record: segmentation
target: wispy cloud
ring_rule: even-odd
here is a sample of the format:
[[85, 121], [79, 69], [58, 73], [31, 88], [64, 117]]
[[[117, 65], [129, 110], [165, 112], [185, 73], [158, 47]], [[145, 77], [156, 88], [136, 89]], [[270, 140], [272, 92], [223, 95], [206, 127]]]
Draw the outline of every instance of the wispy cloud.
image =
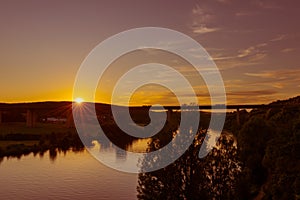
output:
[[279, 83], [281, 82], [277, 83], [274, 83], [271, 85], [275, 88], [281, 89], [285, 87], [284, 86], [287, 84], [283, 83]]
[[262, 48], [267, 46], [267, 43], [260, 43], [258, 44], [253, 46], [247, 47], [249, 48], [239, 50], [238, 53], [240, 53], [236, 56], [240, 58], [246, 57], [252, 55], [260, 55], [259, 57], [265, 54], [265, 50], [262, 50]]
[[268, 72], [263, 72], [259, 73], [244, 73], [244, 75], [253, 77], [266, 78], [274, 78], [274, 73]]
[[249, 77], [244, 77], [240, 79], [230, 80], [225, 80], [225, 84], [227, 93], [228, 104], [236, 102], [243, 103], [249, 103], [253, 102], [258, 103], [269, 102], [273, 101], [277, 99], [284, 99], [289, 96], [295, 96], [295, 88], [299, 88], [300, 78], [300, 69], [294, 69], [268, 70], [263, 71], [251, 72], [244, 73], [244, 75]]
[[239, 50], [237, 57], [240, 58], [241, 58], [251, 55], [255, 49], [255, 47], [253, 46], [250, 47], [245, 49]]
[[262, 103], [274, 101], [278, 95], [281, 95], [275, 90], [269, 89], [255, 90], [255, 88], [252, 89], [238, 90], [227, 91], [227, 104], [233, 104], [237, 102], [244, 104], [258, 103]]
[[213, 26], [212, 24], [216, 17], [208, 8], [204, 8], [199, 6], [200, 5], [196, 5], [196, 6], [192, 11], [193, 16], [192, 23], [192, 29], [193, 33], [198, 34], [202, 34], [214, 32], [221, 30], [219, 29], [221, 28]]
[[215, 0], [220, 3], [227, 4], [232, 2], [232, 0]]
[[280, 41], [288, 39], [288, 34], [280, 34], [274, 37], [274, 38], [269, 41], [273, 42]]
[[284, 48], [286, 49], [282, 49], [281, 52], [283, 53], [287, 53], [295, 51], [295, 49], [293, 48]]
[[239, 49], [234, 52], [228, 53], [224, 51], [212, 52], [211, 54], [214, 61], [218, 63], [218, 67], [219, 66], [223, 69], [227, 69], [231, 68], [247, 66], [256, 65], [260, 63], [267, 56], [267, 52], [265, 48], [268, 44], [266, 43], [259, 43], [259, 44], [247, 47], [248, 48]]
[[[293, 88], [300, 82], [300, 78], [297, 78], [295, 75], [295, 77], [276, 79], [257, 79], [250, 81], [242, 83], [248, 86], [246, 87], [261, 88], [266, 87], [270, 88], [270, 87], [278, 89], [289, 88], [293, 87]], [[288, 93], [288, 90], [287, 91]]]
[[283, 8], [279, 5], [275, 3], [275, 1], [260, 0], [256, 0], [252, 2], [254, 3], [254, 4], [260, 8], [265, 9], [281, 9]]
[[220, 30], [220, 28], [209, 28], [202, 24], [202, 25], [198, 27], [194, 27], [194, 28], [193, 32], [199, 34], [201, 34], [213, 32]]
[[253, 46], [248, 48], [239, 50], [238, 51], [236, 55], [225, 55], [222, 53], [213, 54], [213, 60], [217, 61], [218, 60], [225, 60], [234, 59], [243, 58], [251, 56], [254, 58], [251, 60], [258, 60], [264, 58], [266, 55], [266, 53], [260, 52], [255, 49]]
[[244, 73], [244, 75], [251, 77], [255, 78], [254, 79], [250, 81], [244, 83], [245, 85], [246, 83], [247, 87], [259, 88], [276, 88], [274, 89], [279, 90], [283, 93], [288, 93], [292, 92], [296, 85], [298, 85], [300, 81], [300, 69], [286, 69], [284, 70], [265, 71], [254, 73]]
[[227, 95], [232, 96], [259, 96], [272, 95], [277, 93], [277, 91], [273, 90], [269, 90], [266, 89], [262, 90], [247, 90], [239, 91], [227, 92]]
[[254, 73], [244, 73], [244, 75], [248, 76], [264, 78], [271, 78], [282, 79], [286, 79], [294, 77], [297, 77], [297, 79], [300, 75], [300, 69], [285, 69], [283, 70], [277, 70], [269, 71], [265, 71]]
[[204, 8], [199, 6], [200, 5], [196, 5], [196, 7], [192, 9], [192, 13], [193, 13], [196, 18], [197, 16], [197, 21], [201, 23], [208, 23], [212, 21], [215, 17], [215, 15], [209, 12], [207, 8], [205, 10]]
[[259, 13], [255, 11], [238, 11], [240, 12], [236, 12], [235, 15], [236, 17], [240, 17], [251, 16], [256, 15]]

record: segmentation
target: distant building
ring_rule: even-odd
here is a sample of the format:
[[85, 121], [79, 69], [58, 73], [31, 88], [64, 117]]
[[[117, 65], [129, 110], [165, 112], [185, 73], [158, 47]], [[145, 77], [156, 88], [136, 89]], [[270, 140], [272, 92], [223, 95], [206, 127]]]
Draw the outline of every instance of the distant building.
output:
[[55, 123], [66, 123], [67, 121], [67, 119], [65, 118], [61, 118], [49, 117], [45, 119], [46, 122]]

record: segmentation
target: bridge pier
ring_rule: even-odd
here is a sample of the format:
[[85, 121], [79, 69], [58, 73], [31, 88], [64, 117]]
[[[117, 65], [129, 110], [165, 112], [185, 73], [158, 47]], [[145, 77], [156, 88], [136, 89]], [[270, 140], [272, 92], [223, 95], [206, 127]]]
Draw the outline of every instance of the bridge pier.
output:
[[168, 109], [167, 112], [167, 122], [171, 122], [172, 121], [172, 117], [173, 111], [172, 109]]
[[26, 125], [28, 127], [34, 127], [36, 126], [37, 114], [34, 110], [27, 109], [29, 110], [27, 110]]

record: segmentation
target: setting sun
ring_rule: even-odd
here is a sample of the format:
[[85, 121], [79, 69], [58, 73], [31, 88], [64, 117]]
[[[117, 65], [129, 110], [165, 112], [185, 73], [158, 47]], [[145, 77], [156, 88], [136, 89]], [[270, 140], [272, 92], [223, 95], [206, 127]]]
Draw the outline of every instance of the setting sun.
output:
[[75, 102], [78, 104], [80, 104], [84, 101], [83, 98], [79, 98], [81, 97], [77, 98], [76, 97]]

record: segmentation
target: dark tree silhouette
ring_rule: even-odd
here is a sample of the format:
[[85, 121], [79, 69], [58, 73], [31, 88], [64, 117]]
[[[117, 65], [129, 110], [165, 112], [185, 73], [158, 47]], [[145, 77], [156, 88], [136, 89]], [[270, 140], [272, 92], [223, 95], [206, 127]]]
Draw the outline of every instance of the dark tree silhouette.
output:
[[[199, 149], [204, 137], [204, 131], [200, 131], [190, 148], [178, 160], [166, 167], [157, 171], [144, 173], [139, 174], [138, 189], [138, 199], [232, 199], [235, 191], [235, 181], [240, 171], [239, 161], [237, 159], [237, 149], [235, 145], [233, 137], [228, 135], [222, 135], [219, 140], [217, 147], [212, 150], [205, 158], [201, 159], [198, 158]], [[143, 165], [147, 165], [152, 164], [162, 158], [152, 158], [146, 156], [143, 161]]]

